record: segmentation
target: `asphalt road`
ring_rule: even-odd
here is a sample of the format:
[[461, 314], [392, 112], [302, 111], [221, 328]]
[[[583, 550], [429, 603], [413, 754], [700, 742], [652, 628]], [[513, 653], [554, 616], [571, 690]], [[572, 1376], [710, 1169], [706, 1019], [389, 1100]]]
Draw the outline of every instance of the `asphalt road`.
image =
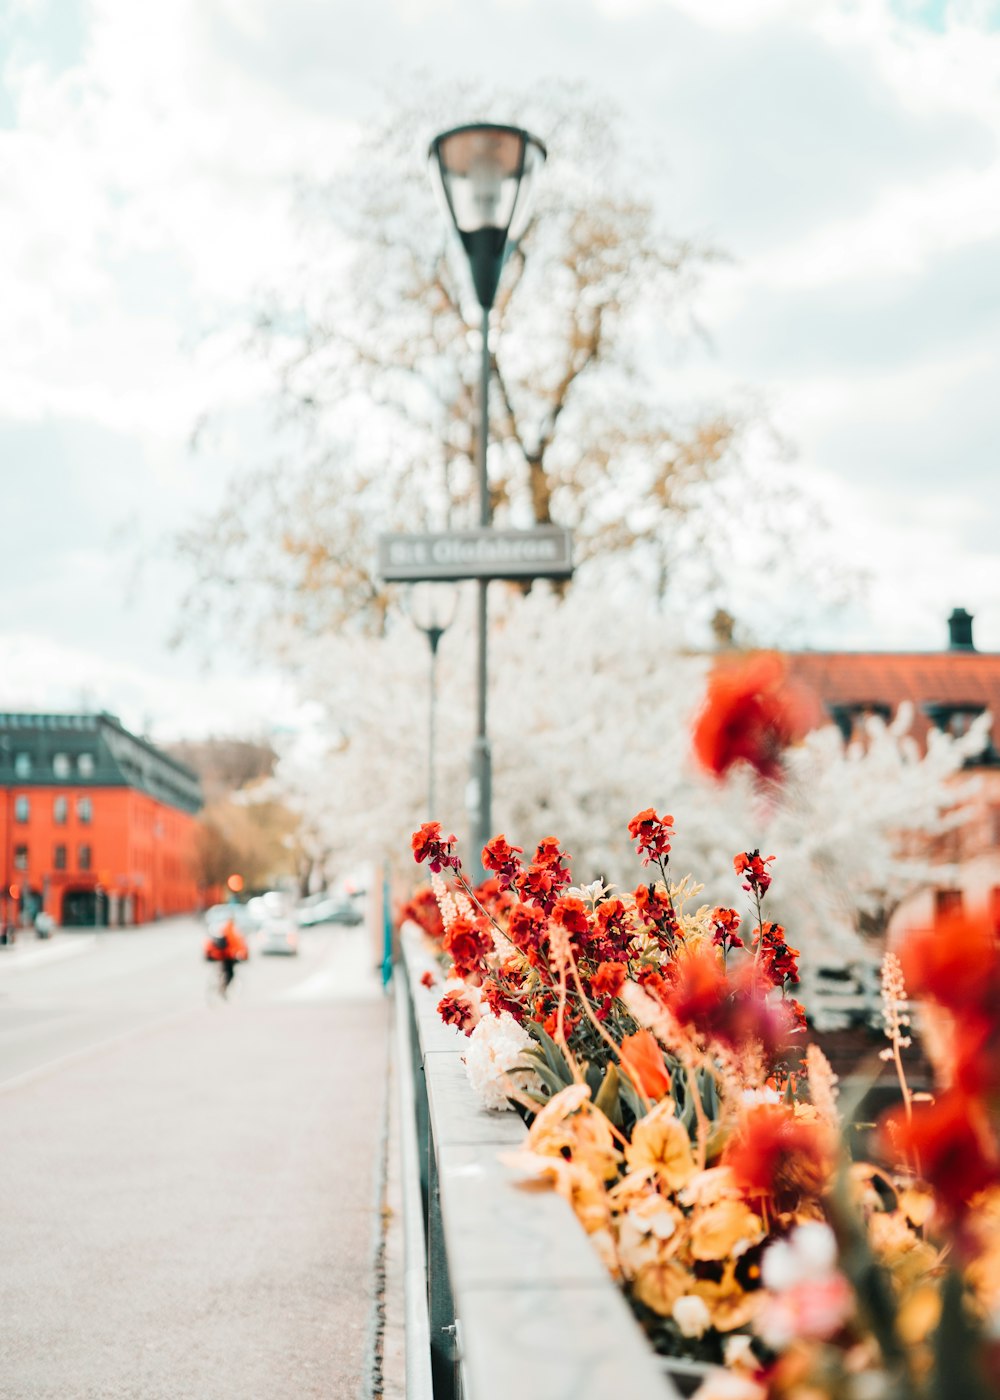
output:
[[287, 1400], [358, 1400], [368, 1362], [375, 1293], [374, 1242], [377, 1235], [389, 1018], [363, 930], [308, 929], [299, 959], [255, 958], [238, 970], [240, 992], [231, 1004], [209, 1005], [201, 926], [189, 919], [136, 931], [70, 934], [0, 952], [0, 1398], [7, 1400]]

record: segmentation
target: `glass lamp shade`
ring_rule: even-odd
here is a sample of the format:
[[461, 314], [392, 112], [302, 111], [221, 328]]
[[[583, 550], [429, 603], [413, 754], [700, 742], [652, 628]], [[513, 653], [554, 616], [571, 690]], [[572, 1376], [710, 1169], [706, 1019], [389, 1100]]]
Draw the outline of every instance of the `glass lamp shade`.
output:
[[486, 310], [492, 305], [508, 241], [519, 239], [527, 225], [537, 175], [546, 157], [545, 146], [536, 138], [519, 128], [486, 124], [457, 127], [434, 138], [429, 151], [431, 177], [465, 246], [480, 303]]
[[458, 601], [458, 592], [454, 584], [449, 582], [424, 581], [412, 584], [407, 590], [406, 609], [411, 620], [417, 628], [428, 634], [434, 632], [443, 633], [455, 619]]

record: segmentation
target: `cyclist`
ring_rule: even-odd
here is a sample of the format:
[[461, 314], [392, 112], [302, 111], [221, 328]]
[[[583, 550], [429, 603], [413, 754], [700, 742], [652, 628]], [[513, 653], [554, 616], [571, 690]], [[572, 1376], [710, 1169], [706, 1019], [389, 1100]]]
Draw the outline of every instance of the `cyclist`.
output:
[[220, 993], [225, 998], [235, 973], [236, 962], [246, 960], [248, 955], [247, 944], [239, 932], [234, 918], [230, 916], [216, 933], [210, 935], [205, 944], [205, 955], [208, 960], [219, 963]]

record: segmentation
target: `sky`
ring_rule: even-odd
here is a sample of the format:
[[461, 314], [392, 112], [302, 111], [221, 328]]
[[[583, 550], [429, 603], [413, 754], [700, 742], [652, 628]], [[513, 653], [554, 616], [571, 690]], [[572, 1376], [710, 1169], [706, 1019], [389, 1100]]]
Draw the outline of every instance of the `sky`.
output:
[[223, 435], [195, 454], [190, 435], [205, 410], [220, 406], [254, 424], [262, 380], [238, 350], [240, 320], [297, 254], [291, 184], [336, 170], [391, 86], [415, 72], [501, 84], [580, 78], [619, 105], [673, 232], [714, 242], [728, 251], [698, 294], [705, 345], [672, 372], [671, 392], [751, 392], [793, 451], [797, 480], [826, 507], [836, 554], [870, 578], [864, 599], [816, 618], [814, 647], [938, 650], [953, 606], [973, 612], [977, 646], [1000, 651], [1000, 393], [1000, 0], [365, 0], [158, 0], [5, 0], [0, 15], [0, 468], [4, 507], [0, 706], [107, 708], [157, 739], [294, 727], [301, 712], [291, 683], [244, 653], [206, 660], [197, 645], [170, 647], [187, 574], [171, 552], [171, 534], [209, 515], [241, 463], [241, 442]]

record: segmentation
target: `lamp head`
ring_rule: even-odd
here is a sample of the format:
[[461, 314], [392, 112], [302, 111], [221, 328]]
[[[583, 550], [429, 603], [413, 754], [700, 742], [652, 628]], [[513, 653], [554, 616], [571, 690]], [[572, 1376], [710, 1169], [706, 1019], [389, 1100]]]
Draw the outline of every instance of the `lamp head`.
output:
[[429, 148], [430, 175], [466, 250], [479, 303], [487, 312], [492, 306], [508, 245], [522, 235], [528, 222], [537, 174], [546, 158], [546, 149], [540, 140], [519, 128], [486, 123], [460, 126], [435, 137]]

